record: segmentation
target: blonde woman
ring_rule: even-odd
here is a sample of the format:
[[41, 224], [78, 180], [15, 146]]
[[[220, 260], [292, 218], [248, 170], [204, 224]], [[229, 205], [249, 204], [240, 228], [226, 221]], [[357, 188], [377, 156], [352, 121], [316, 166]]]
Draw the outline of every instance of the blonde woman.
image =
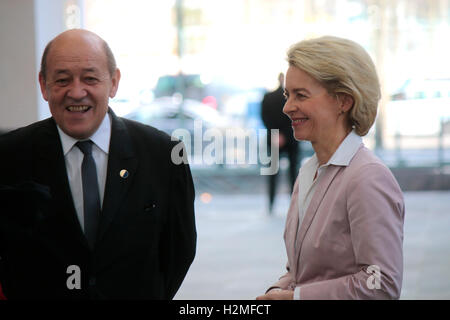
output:
[[403, 227], [405, 210], [402, 192], [392, 173], [363, 143], [361, 137], [367, 134], [375, 120], [380, 93], [380, 87], [374, 64], [365, 50], [355, 42], [337, 37], [327, 36], [297, 43], [289, 49], [285, 91], [286, 101], [283, 111], [291, 118], [295, 139], [310, 141], [316, 153], [301, 168], [294, 188], [286, 222], [284, 237], [288, 260], [286, 273], [258, 299], [399, 299], [401, 290], [403, 269]]

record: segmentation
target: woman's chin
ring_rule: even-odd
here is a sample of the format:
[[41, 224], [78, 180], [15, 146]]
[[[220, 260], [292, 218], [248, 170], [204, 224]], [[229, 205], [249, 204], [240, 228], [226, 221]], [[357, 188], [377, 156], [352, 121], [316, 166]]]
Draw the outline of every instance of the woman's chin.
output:
[[298, 141], [310, 141], [306, 135], [302, 134], [295, 134], [294, 132], [294, 138]]

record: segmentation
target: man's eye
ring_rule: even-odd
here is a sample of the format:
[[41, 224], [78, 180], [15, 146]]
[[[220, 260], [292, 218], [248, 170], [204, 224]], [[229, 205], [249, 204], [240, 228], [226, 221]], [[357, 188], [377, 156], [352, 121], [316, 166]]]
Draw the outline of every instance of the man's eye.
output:
[[62, 79], [57, 79], [55, 82], [56, 84], [61, 85], [66, 85], [68, 83], [68, 79], [64, 79], [66, 78]]
[[93, 84], [98, 82], [98, 79], [94, 77], [86, 77], [85, 80], [85, 82], [89, 84]]

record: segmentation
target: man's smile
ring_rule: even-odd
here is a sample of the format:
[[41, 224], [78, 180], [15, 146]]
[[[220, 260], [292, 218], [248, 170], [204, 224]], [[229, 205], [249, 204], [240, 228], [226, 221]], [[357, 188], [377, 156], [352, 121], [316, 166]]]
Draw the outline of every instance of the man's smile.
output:
[[66, 110], [72, 112], [86, 112], [92, 108], [91, 106], [83, 105], [73, 105], [66, 107]]

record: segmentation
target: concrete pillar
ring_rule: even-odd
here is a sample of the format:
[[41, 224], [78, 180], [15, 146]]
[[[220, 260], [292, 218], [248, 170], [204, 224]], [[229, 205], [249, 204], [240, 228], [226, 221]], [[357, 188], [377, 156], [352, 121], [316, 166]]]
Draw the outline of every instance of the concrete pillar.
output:
[[36, 0], [32, 1], [2, 0], [0, 4], [0, 95], [0, 130], [7, 130], [21, 127], [50, 116], [47, 103], [42, 97], [39, 87], [38, 78], [41, 56], [46, 44], [59, 33], [70, 28], [83, 27], [83, 0], [68, 0], [64, 1], [54, 0]]
[[33, 1], [22, 1], [6, 0], [0, 2], [0, 119], [0, 130], [11, 129], [31, 123], [37, 120], [38, 116], [36, 93], [37, 86], [36, 67], [36, 55], [34, 29], [35, 25], [34, 12], [34, 5]]

